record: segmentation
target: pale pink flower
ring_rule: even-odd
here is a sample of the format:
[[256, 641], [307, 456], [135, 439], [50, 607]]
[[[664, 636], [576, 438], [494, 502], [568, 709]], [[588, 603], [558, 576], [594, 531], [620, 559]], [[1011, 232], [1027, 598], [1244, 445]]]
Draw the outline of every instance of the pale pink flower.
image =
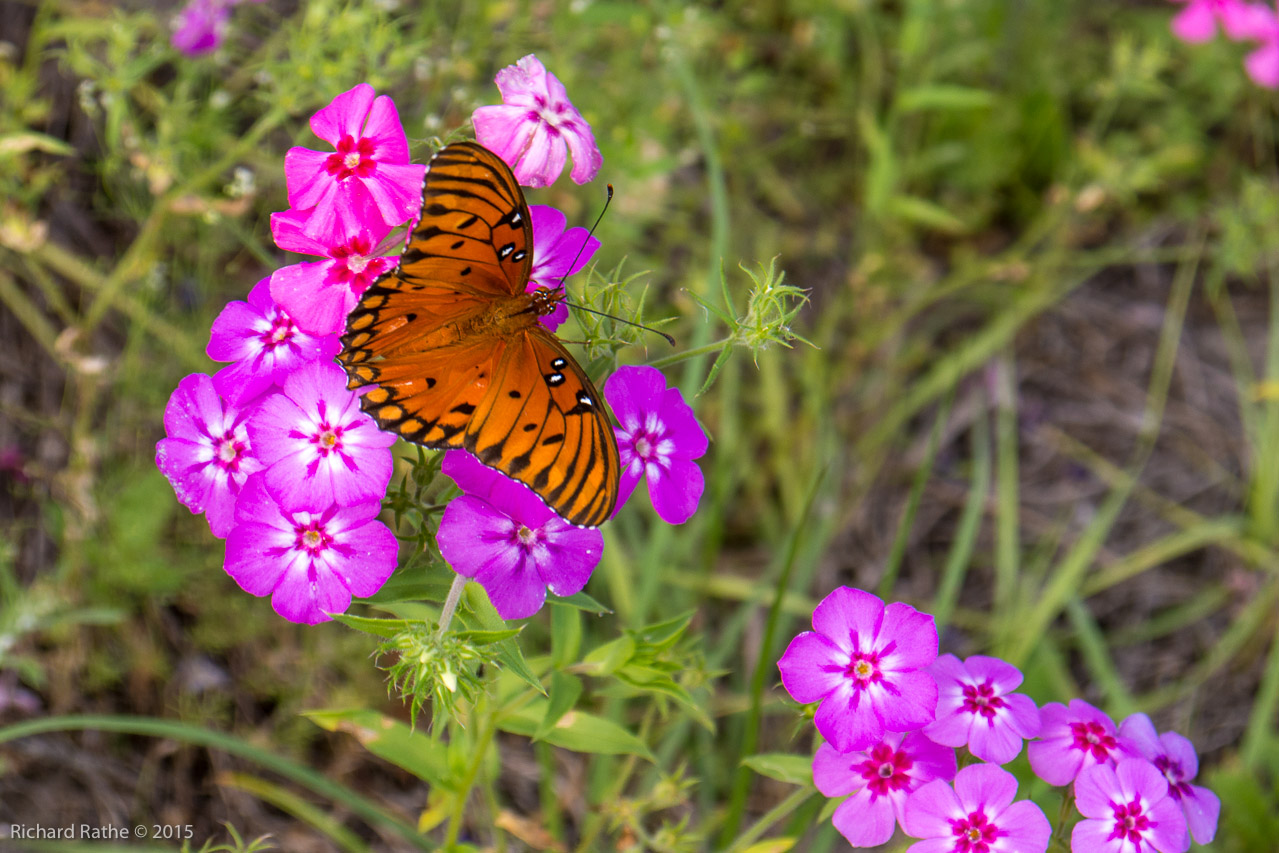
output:
[[934, 780], [917, 789], [906, 801], [902, 823], [903, 830], [912, 837], [926, 839], [908, 847], [907, 853], [1044, 853], [1048, 846], [1051, 834], [1051, 825], [1041, 809], [1029, 800], [1016, 801], [1017, 781], [1013, 775], [995, 765], [977, 764], [959, 770], [952, 787], [944, 781]]
[[1100, 764], [1082, 770], [1074, 786], [1076, 808], [1087, 818], [1074, 825], [1071, 840], [1072, 853], [1181, 853], [1190, 847], [1190, 838], [1184, 816], [1176, 801], [1168, 795], [1168, 782], [1154, 765], [1142, 758], [1127, 758], [1116, 765]]
[[979, 759], [999, 764], [1007, 763], [1019, 754], [1024, 739], [1038, 735], [1040, 726], [1039, 710], [1028, 696], [1012, 692], [1022, 683], [1022, 673], [1010, 664], [996, 658], [975, 655], [962, 662], [952, 654], [939, 656], [930, 669], [938, 683], [939, 695], [936, 720], [924, 729], [927, 735], [938, 742], [953, 747], [967, 746], [970, 752]]
[[1237, 40], [1248, 35], [1250, 13], [1247, 4], [1241, 0], [1175, 0], [1185, 3], [1185, 7], [1175, 15], [1171, 22], [1171, 29], [1178, 38], [1189, 43], [1199, 43], [1211, 40], [1216, 34], [1217, 25], [1220, 24], [1227, 37]]
[[1197, 774], [1198, 760], [1194, 746], [1187, 738], [1171, 730], [1159, 735], [1149, 717], [1142, 713], [1136, 713], [1125, 719], [1120, 726], [1120, 734], [1131, 742], [1164, 776], [1168, 783], [1170, 796], [1181, 806], [1191, 834], [1197, 844], [1211, 843], [1216, 831], [1221, 804], [1217, 795], [1207, 788], [1190, 784]]
[[589, 125], [569, 100], [564, 85], [531, 54], [498, 72], [495, 80], [503, 98], [504, 104], [480, 107], [473, 114], [472, 119], [478, 142], [501, 157], [511, 168], [520, 184], [531, 187], [546, 187], [556, 180], [565, 165], [568, 151], [572, 151], [573, 165], [570, 176], [575, 183], [582, 184], [593, 179], [602, 165], [602, 158]]

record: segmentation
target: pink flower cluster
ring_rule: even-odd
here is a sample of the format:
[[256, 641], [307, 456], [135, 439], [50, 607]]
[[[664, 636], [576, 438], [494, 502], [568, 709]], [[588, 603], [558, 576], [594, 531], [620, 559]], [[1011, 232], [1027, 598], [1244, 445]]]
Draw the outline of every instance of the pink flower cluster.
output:
[[1250, 77], [1259, 85], [1269, 88], [1279, 88], [1279, 13], [1272, 4], [1252, 2], [1244, 0], [1173, 0], [1184, 4], [1184, 8], [1174, 16], [1170, 26], [1175, 36], [1189, 43], [1201, 43], [1213, 39], [1219, 27], [1227, 39], [1254, 42], [1258, 46], [1245, 58], [1245, 68]]
[[244, 0], [191, 0], [178, 14], [171, 42], [173, 47], [190, 56], [196, 56], [212, 52], [220, 45], [226, 35], [232, 8]]
[[424, 168], [410, 164], [407, 139], [390, 99], [362, 84], [341, 95], [312, 118], [312, 129], [336, 151], [291, 150], [285, 160], [291, 210], [271, 217], [278, 246], [327, 258], [282, 269], [255, 285], [246, 302], [230, 302], [213, 323], [207, 353], [215, 361], [231, 362], [213, 376], [194, 374], [181, 381], [165, 412], [166, 437], [157, 444], [157, 464], [171, 481], [180, 500], [194, 512], [204, 512], [214, 535], [227, 540], [224, 568], [248, 593], [271, 596], [274, 609], [288, 620], [314, 625], [346, 610], [352, 598], [375, 593], [395, 569], [399, 546], [391, 530], [376, 519], [391, 476], [394, 434], [383, 432], [360, 409], [358, 397], [347, 389], [345, 373], [331, 361], [340, 349], [338, 335], [359, 294], [394, 261], [372, 251], [375, 244], [415, 214]]
[[[408, 142], [393, 101], [361, 83], [313, 115], [310, 128], [333, 150], [290, 149], [284, 161], [290, 209], [270, 217], [278, 247], [318, 259], [281, 268], [253, 288], [245, 302], [231, 302], [213, 323], [207, 354], [229, 364], [214, 375], [186, 376], [172, 396], [165, 413], [166, 438], [158, 442], [156, 460], [183, 504], [206, 517], [214, 535], [227, 540], [224, 568], [247, 592], [272, 598], [274, 609], [288, 620], [314, 624], [346, 609], [354, 596], [372, 595], [396, 566], [397, 540], [377, 518], [392, 472], [393, 433], [383, 432], [361, 410], [334, 359], [348, 314], [371, 283], [395, 265], [386, 248], [392, 231], [418, 214], [425, 167], [410, 164]], [[554, 514], [527, 487], [459, 452], [449, 454], [443, 469], [466, 493], [448, 506], [438, 530], [438, 546], [457, 572], [480, 581], [503, 618], [528, 617], [541, 607], [547, 591], [568, 596], [582, 589], [603, 552], [600, 531], [575, 528]], [[616, 429], [624, 471], [620, 506], [644, 477], [659, 516], [680, 524], [695, 512], [704, 486], [696, 460], [707, 448], [706, 436], [680, 393], [655, 368], [621, 368], [604, 388], [622, 426]], [[505, 157], [520, 181], [538, 187], [556, 180], [572, 150], [574, 181], [592, 180], [602, 161], [589, 126], [568, 100], [562, 85], [531, 54], [496, 76], [506, 104], [477, 110], [474, 121], [482, 142]], [[556, 287], [590, 260], [600, 243], [552, 207], [532, 206], [533, 254], [529, 288]], [[567, 308], [541, 319], [553, 331], [567, 318]]]
[[[1023, 676], [1011, 663], [978, 655], [963, 661], [949, 654], [938, 657], [938, 638], [932, 618], [902, 603], [887, 604], [864, 591], [841, 586], [813, 610], [813, 630], [796, 635], [778, 663], [783, 686], [798, 703], [819, 703], [813, 722], [824, 739], [813, 760], [814, 783], [828, 797], [848, 796], [835, 810], [832, 822], [854, 847], [886, 844], [898, 826], [917, 841], [909, 853], [1044, 853], [1053, 830], [1041, 809], [1029, 800], [1017, 800], [1017, 779], [1001, 767], [1017, 757], [1026, 739], [1031, 770], [1050, 785], [1074, 785], [1075, 804], [1083, 817], [1074, 827], [1070, 849], [1076, 853], [1181, 852], [1194, 840], [1206, 845], [1214, 836], [1221, 802], [1210, 790], [1189, 784], [1197, 772], [1197, 758], [1191, 742], [1172, 731], [1158, 736], [1148, 716], [1135, 713], [1118, 726], [1104, 713], [1080, 699], [1037, 707], [1029, 697], [1015, 692]], [[958, 769], [956, 749], [963, 747], [980, 762]]]

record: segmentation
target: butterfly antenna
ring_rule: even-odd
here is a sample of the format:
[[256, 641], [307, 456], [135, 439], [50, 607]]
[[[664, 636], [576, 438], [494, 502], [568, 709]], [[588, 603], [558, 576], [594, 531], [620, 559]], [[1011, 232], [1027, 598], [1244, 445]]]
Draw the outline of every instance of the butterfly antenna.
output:
[[[608, 208], [613, 198], [614, 192], [613, 186], [611, 183], [607, 185], [607, 196], [606, 201], [595, 222], [589, 230], [573, 261], [567, 269], [571, 271], [576, 267], [577, 263], [602, 219]], [[560, 278], [559, 284], [557, 289], [565, 290], [565, 280], [569, 273], [566, 274]]]

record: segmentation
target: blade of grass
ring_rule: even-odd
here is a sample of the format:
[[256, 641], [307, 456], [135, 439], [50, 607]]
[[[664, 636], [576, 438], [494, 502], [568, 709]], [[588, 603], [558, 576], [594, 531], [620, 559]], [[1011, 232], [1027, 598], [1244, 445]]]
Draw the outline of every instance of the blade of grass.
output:
[[995, 577], [994, 604], [996, 612], [1007, 612], [1012, 603], [1019, 573], [1019, 508], [1020, 504], [1016, 382], [1016, 368], [1011, 351], [994, 360], [994, 393], [996, 413], [996, 474]]
[[1263, 769], [1263, 753], [1269, 740], [1274, 737], [1274, 721], [1279, 710], [1279, 623], [1277, 623], [1266, 665], [1260, 685], [1252, 707], [1240, 752], [1244, 766], [1256, 772]]
[[1074, 596], [1066, 603], [1066, 614], [1069, 619], [1082, 656], [1093, 681], [1100, 685], [1107, 700], [1107, 707], [1116, 718], [1125, 717], [1138, 709], [1120, 674], [1114, 664], [1105, 638], [1088, 608], [1080, 597]]
[[979, 406], [971, 431], [973, 461], [972, 476], [965, 505], [931, 610], [933, 614], [939, 634], [948, 623], [957, 601], [980, 530], [990, 486], [992, 464], [991, 460], [989, 414], [985, 406]]
[[303, 799], [296, 794], [268, 780], [250, 774], [234, 772], [224, 772], [217, 775], [218, 785], [241, 789], [317, 830], [332, 840], [334, 844], [348, 853], [367, 853], [370, 849], [357, 835], [319, 808]]

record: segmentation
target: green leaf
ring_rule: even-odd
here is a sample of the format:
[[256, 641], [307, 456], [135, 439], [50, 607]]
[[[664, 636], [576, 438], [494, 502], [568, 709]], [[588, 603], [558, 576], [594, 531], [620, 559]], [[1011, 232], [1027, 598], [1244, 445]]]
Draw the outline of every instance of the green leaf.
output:
[[599, 615], [611, 614], [613, 611], [584, 592], [579, 592], [567, 597], [562, 597], [548, 594], [546, 600], [547, 604], [563, 607], [569, 607]]
[[333, 614], [334, 620], [362, 632], [387, 639], [392, 638], [407, 628], [410, 623], [403, 619], [381, 619], [355, 616], [347, 614], [338, 614]]
[[963, 110], [990, 108], [995, 102], [995, 94], [983, 89], [957, 85], [934, 84], [916, 87], [902, 91], [897, 102], [899, 109], [904, 112], [920, 110]]
[[766, 777], [791, 784], [808, 785], [812, 783], [812, 758], [784, 753], [765, 753], [749, 756], [742, 760], [742, 764], [757, 773]]
[[522, 632], [523, 626], [516, 628], [509, 628], [497, 630], [478, 630], [472, 629], [451, 632], [454, 637], [475, 646], [487, 645], [512, 639]]
[[546, 713], [534, 735], [534, 740], [543, 740], [565, 714], [575, 706], [583, 691], [581, 680], [567, 672], [557, 671], [552, 673]]
[[583, 661], [582, 671], [592, 676], [599, 677], [610, 675], [623, 666], [634, 657], [636, 649], [636, 641], [632, 636], [626, 635], [615, 640], [597, 647], [590, 652]]
[[[485, 591], [478, 583], [467, 583], [462, 597], [468, 613], [483, 629], [494, 631], [506, 630], [506, 625], [489, 600]], [[497, 641], [499, 660], [505, 668], [542, 694], [546, 692], [537, 676], [529, 667], [519, 646], [510, 639]], [[466, 622], [466, 615], [459, 613], [459, 618]]]
[[[578, 752], [597, 754], [626, 754], [639, 756], [655, 763], [655, 758], [644, 742], [621, 726], [606, 719], [581, 711], [570, 711], [561, 717], [543, 739], [548, 743]], [[497, 725], [501, 730], [529, 737], [533, 737], [547, 713], [550, 701], [539, 699], [511, 714], [499, 718]]]
[[27, 131], [0, 135], [0, 156], [5, 156], [32, 151], [40, 151], [51, 154], [66, 156], [76, 155], [76, 149], [65, 141], [37, 132]]
[[781, 837], [783, 838], [764, 839], [753, 844], [744, 850], [743, 853], [785, 853], [793, 848], [798, 839], [793, 837]]
[[581, 613], [572, 607], [559, 607], [551, 610], [551, 639], [552, 663], [557, 668], [566, 668], [576, 661], [580, 654], [583, 632]]
[[967, 230], [966, 224], [956, 216], [935, 203], [915, 196], [896, 194], [889, 199], [888, 209], [891, 214], [907, 222], [951, 234], [961, 233]]
[[454, 783], [448, 764], [445, 745], [436, 741], [422, 732], [412, 730], [404, 723], [369, 709], [321, 710], [303, 712], [305, 716], [326, 730], [351, 734], [370, 752], [398, 766], [433, 786], [448, 788]]

